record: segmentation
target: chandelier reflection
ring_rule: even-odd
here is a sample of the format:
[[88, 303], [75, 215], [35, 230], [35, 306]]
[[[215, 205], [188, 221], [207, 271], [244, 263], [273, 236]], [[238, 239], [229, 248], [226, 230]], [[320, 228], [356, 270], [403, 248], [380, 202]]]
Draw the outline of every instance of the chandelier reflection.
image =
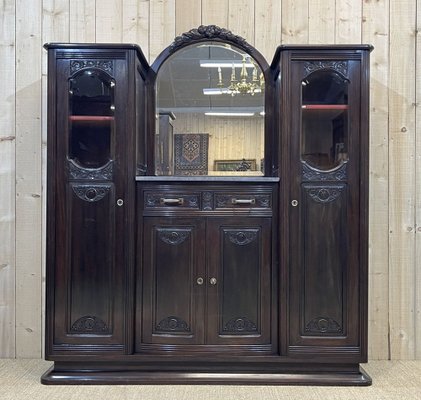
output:
[[[263, 74], [261, 71], [259, 75], [257, 66], [253, 63], [246, 63], [246, 58], [243, 56], [240, 75], [238, 80], [236, 74], [236, 67], [234, 63], [232, 63], [231, 75], [228, 87], [224, 84], [222, 74], [221, 66], [218, 66], [218, 82], [215, 88], [202, 89], [205, 95], [210, 95], [227, 94], [233, 96], [240, 94], [243, 95], [249, 95], [253, 96], [264, 92], [264, 88], [265, 84]], [[250, 80], [249, 75], [247, 70], [247, 66], [252, 66], [253, 70]]]

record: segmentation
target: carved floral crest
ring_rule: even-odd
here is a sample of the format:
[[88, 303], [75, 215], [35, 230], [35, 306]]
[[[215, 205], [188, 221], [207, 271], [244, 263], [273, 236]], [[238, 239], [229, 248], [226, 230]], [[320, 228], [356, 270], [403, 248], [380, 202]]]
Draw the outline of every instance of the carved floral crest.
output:
[[232, 43], [249, 51], [253, 51], [253, 48], [247, 43], [245, 39], [239, 36], [234, 34], [230, 31], [224, 28], [219, 27], [215, 25], [210, 25], [206, 26], [202, 25], [197, 28], [192, 29], [175, 38], [173, 42], [169, 48], [170, 52], [173, 52], [182, 46], [194, 42], [208, 39], [212, 39], [232, 42]]

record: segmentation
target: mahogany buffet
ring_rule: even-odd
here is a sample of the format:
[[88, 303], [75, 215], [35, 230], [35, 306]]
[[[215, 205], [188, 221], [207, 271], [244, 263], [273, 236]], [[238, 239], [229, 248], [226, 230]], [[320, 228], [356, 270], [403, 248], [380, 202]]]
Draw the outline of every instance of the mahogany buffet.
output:
[[149, 66], [138, 45], [46, 43], [48, 54], [48, 165], [47, 220], [46, 359], [55, 363], [41, 378], [43, 384], [245, 384], [370, 385], [371, 379], [358, 364], [367, 361], [369, 69], [370, 45], [293, 45], [279, 46], [270, 65], [256, 49], [230, 31], [213, 25], [196, 28], [178, 37]]

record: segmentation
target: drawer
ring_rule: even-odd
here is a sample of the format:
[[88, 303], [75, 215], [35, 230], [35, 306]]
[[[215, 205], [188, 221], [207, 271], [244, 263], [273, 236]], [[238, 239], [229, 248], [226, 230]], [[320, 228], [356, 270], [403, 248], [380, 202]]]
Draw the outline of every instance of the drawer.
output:
[[144, 196], [144, 209], [161, 209], [166, 208], [189, 209], [200, 210], [200, 193], [196, 193], [179, 191], [167, 191], [163, 192], [149, 191], [145, 191]]
[[272, 193], [250, 192], [216, 192], [214, 206], [215, 210], [228, 209], [242, 209], [247, 208], [260, 209], [272, 209]]

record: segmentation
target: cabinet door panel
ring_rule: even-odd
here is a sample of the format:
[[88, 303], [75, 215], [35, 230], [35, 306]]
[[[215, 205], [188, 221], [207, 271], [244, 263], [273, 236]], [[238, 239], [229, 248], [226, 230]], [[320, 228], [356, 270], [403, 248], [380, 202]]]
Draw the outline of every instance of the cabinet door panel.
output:
[[69, 327], [68, 331], [72, 333], [83, 333], [112, 334], [112, 321], [110, 317], [112, 310], [112, 289], [114, 262], [114, 247], [115, 243], [114, 236], [115, 231], [114, 214], [114, 189], [113, 184], [92, 185], [82, 184], [70, 184], [69, 193], [71, 207], [69, 211], [70, 253], [70, 271]]
[[[291, 106], [294, 111], [291, 117], [291, 168], [292, 184], [290, 188], [290, 219], [289, 223], [290, 237], [289, 277], [290, 281], [289, 300], [289, 352], [319, 352], [318, 348], [335, 347], [348, 353], [351, 346], [356, 353], [359, 342], [359, 247], [359, 205], [360, 181], [359, 131], [360, 123], [359, 89], [360, 85], [359, 62], [354, 60], [329, 62], [293, 62]], [[315, 75], [314, 68], [318, 69], [321, 80], [329, 95], [340, 94], [340, 99], [320, 100], [306, 97], [305, 92], [311, 76]], [[347, 111], [341, 124], [337, 120], [338, 114]], [[319, 95], [322, 86], [313, 93]], [[347, 90], [338, 89], [338, 85]]]
[[270, 288], [271, 242], [271, 218], [245, 218], [219, 219], [215, 218], [208, 221], [207, 241], [209, 245], [208, 302], [208, 310], [207, 343], [212, 344], [257, 344], [270, 343], [270, 306], [271, 292]]
[[302, 184], [302, 210], [301, 231], [302, 249], [301, 262], [303, 274], [303, 279], [301, 295], [301, 302], [303, 306], [303, 312], [299, 329], [302, 336], [325, 335], [341, 336], [346, 332], [346, 275], [348, 262], [347, 257], [347, 227], [346, 214], [347, 189], [345, 184], [335, 185], [314, 185]]
[[204, 312], [203, 301], [205, 285], [197, 283], [199, 278], [204, 279], [205, 257], [203, 250], [205, 226], [204, 220], [195, 220], [159, 218], [145, 218], [144, 233], [143, 324], [143, 343], [182, 344], [193, 344], [203, 343], [203, 318]]

